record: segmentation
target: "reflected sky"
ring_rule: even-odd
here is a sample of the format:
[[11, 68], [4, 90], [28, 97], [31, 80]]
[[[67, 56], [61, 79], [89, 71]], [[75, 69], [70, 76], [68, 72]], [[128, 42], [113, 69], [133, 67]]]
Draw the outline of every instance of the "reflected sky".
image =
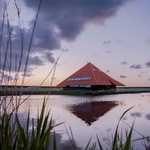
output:
[[[150, 123], [150, 93], [139, 93], [137, 94], [118, 94], [114, 95], [92, 96], [69, 96], [51, 95], [47, 102], [47, 110], [51, 109], [51, 116], [53, 119], [54, 124], [63, 123], [55, 128], [56, 132], [60, 135], [61, 144], [66, 144], [69, 139], [68, 134], [70, 131], [70, 126], [72, 131], [74, 138], [78, 146], [82, 148], [86, 148], [85, 147], [92, 136], [91, 145], [96, 141], [96, 135], [98, 136], [104, 148], [110, 148], [107, 143], [112, 141], [112, 136], [113, 136], [121, 114], [131, 107], [134, 107], [124, 115], [123, 120], [120, 124], [119, 130], [131, 129], [129, 128], [135, 120], [135, 122], [133, 135], [133, 139], [141, 138], [141, 134], [144, 136], [150, 136], [150, 129], [149, 131]], [[36, 118], [39, 111], [40, 111], [44, 97], [43, 95], [33, 95], [21, 106], [19, 112], [22, 119], [26, 118], [28, 108], [30, 108], [30, 113], [32, 118]], [[135, 148], [140, 149], [144, 149], [143, 144], [140, 143], [143, 141], [138, 141], [133, 144], [135, 144]], [[22, 99], [23, 99], [27, 96], [23, 96]], [[136, 133], [137, 130], [140, 134]]]

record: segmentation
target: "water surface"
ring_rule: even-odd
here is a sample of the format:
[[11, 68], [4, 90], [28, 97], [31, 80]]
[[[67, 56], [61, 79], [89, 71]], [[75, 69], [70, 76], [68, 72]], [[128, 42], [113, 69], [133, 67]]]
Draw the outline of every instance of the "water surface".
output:
[[[144, 136], [150, 136], [150, 93], [141, 93], [137, 94], [118, 94], [114, 95], [92, 96], [66, 96], [50, 95], [47, 104], [47, 109], [51, 109], [51, 114], [54, 124], [63, 123], [55, 128], [57, 135], [57, 140], [59, 144], [59, 149], [72, 149], [71, 144], [69, 140], [69, 134], [70, 136], [72, 131], [74, 139], [79, 149], [84, 149], [92, 136], [91, 145], [96, 142], [96, 135], [98, 136], [105, 150], [106, 148], [110, 149], [109, 143], [112, 143], [112, 138], [120, 117], [128, 108], [134, 107], [129, 111], [127, 112], [123, 118], [123, 122], [120, 123], [120, 132], [126, 129], [130, 129], [130, 127], [135, 120], [133, 136], [133, 139], [141, 138], [141, 134]], [[32, 95], [20, 108], [20, 116], [23, 122], [26, 117], [28, 108], [30, 108], [32, 118], [36, 118], [38, 113], [41, 108], [44, 97], [44, 95]], [[139, 141], [139, 140], [134, 143], [135, 145], [135, 149], [140, 149], [138, 150], [144, 149], [143, 143], [147, 141]], [[27, 96], [23, 96], [22, 99], [23, 99]]]

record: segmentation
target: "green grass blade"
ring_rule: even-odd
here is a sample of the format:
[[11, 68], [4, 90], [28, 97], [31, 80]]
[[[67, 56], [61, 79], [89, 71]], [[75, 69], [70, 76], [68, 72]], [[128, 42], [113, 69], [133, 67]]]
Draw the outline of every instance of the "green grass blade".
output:
[[50, 113], [49, 111], [46, 117], [45, 116], [44, 122], [42, 126], [42, 129], [40, 137], [42, 137], [44, 133], [46, 130], [46, 128], [48, 123], [49, 113]]
[[20, 124], [18, 116], [16, 116], [16, 118], [18, 129], [17, 129], [19, 132], [19, 138], [18, 142], [21, 147], [26, 147], [27, 143], [27, 140], [29, 139], [26, 138], [25, 131], [23, 127], [21, 127], [21, 124]]
[[30, 116], [30, 110], [28, 110], [28, 114], [26, 124], [26, 134], [27, 136], [29, 132], [29, 128]]
[[54, 130], [54, 134], [53, 145], [53, 150], [57, 150], [57, 149], [56, 136], [55, 132]]
[[125, 143], [124, 150], [129, 150], [131, 146], [131, 139], [133, 130], [134, 122], [133, 123], [128, 136], [127, 135], [127, 139]]

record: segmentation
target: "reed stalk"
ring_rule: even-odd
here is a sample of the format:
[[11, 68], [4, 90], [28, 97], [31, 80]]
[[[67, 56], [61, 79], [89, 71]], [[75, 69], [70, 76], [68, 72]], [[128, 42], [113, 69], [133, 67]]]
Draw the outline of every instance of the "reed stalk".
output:
[[[24, 69], [22, 63], [23, 59], [23, 53], [26, 53], [24, 46], [24, 41], [23, 30], [21, 26], [20, 15], [20, 11], [16, 0], [14, 2], [18, 16], [20, 33], [20, 55], [16, 54], [15, 63], [12, 60], [12, 53], [14, 50], [12, 47], [13, 42], [12, 37], [12, 30], [9, 21], [8, 7], [8, 3], [5, 3], [1, 22], [0, 31], [0, 89], [3, 85], [5, 88], [5, 90], [1, 91], [0, 96], [0, 150], [21, 150], [19, 149], [31, 150], [35, 149], [38, 150], [47, 150], [49, 147], [50, 141], [52, 141], [51, 136], [54, 136], [53, 141], [53, 149], [56, 150], [57, 148], [56, 135], [55, 137], [54, 127], [58, 125], [52, 125], [52, 119], [50, 119], [50, 111], [45, 112], [46, 104], [46, 96], [44, 99], [41, 111], [36, 120], [30, 117], [30, 110], [28, 111], [28, 115], [26, 120], [26, 124], [22, 124], [19, 117], [19, 108], [21, 104], [27, 100], [29, 96], [22, 101], [22, 94], [25, 80], [25, 76], [23, 76], [20, 94], [18, 97], [17, 88], [20, 71], [24, 70], [24, 75], [26, 74], [28, 66], [28, 62], [31, 50], [34, 33], [36, 26], [36, 24], [40, 10], [41, 5], [43, 0], [40, 0], [32, 31], [29, 45], [28, 49]], [[12, 67], [13, 63], [15, 64], [15, 74]], [[14, 75], [14, 79], [13, 82], [9, 79]], [[9, 86], [13, 87], [8, 94]], [[49, 74], [50, 75], [51, 71]]]

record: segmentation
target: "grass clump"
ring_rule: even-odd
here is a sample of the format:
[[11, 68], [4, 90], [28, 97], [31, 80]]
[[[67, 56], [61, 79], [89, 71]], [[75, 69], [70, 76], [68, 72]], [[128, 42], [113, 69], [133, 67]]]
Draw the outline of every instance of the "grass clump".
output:
[[[132, 136], [133, 131], [134, 123], [132, 125], [129, 131], [129, 133], [126, 129], [125, 132], [125, 138], [123, 138], [124, 136], [123, 137], [123, 132], [120, 133], [119, 130], [120, 121], [121, 121], [123, 117], [129, 110], [133, 108], [132, 106], [131, 108], [130, 108], [123, 113], [121, 117], [120, 117], [116, 128], [115, 133], [112, 139], [112, 142], [108, 142], [109, 148], [107, 149], [116, 150], [129, 150], [133, 149], [133, 145]], [[92, 145], [90, 148], [89, 144], [90, 145], [91, 138], [89, 141], [86, 147], [86, 150], [104, 150], [104, 149], [100, 140], [98, 136], [96, 136], [97, 138], [97, 142]], [[97, 143], [98, 145], [98, 146], [96, 145]]]
[[[140, 133], [134, 129], [134, 121], [131, 126], [130, 126], [123, 121], [122, 119], [125, 114], [131, 109], [134, 107], [132, 107], [130, 108], [123, 113], [119, 119], [114, 135], [112, 138], [112, 142], [107, 141], [108, 147], [106, 148], [103, 147], [101, 142], [98, 136], [96, 136], [97, 138], [97, 140], [90, 148], [89, 144], [90, 145], [91, 138], [89, 141], [86, 147], [86, 150], [103, 150], [107, 149], [112, 150], [134, 150], [136, 145], [136, 141], [137, 142], [141, 141], [141, 144], [143, 144], [143, 150], [148, 150], [150, 149], [149, 145], [150, 141], [150, 137], [146, 137], [144, 136]], [[129, 128], [129, 130], [125, 129], [124, 131], [119, 131], [119, 129], [120, 123], [121, 121], [126, 124]], [[141, 138], [137, 139], [133, 139], [132, 136], [133, 136], [133, 132], [135, 132], [141, 136]]]
[[50, 111], [48, 111], [45, 115], [45, 110], [46, 102], [44, 99], [41, 111], [36, 120], [30, 118], [30, 112], [28, 112], [28, 116], [27, 117], [26, 122], [23, 126], [21, 122], [20, 122], [18, 113], [14, 112], [9, 113], [11, 114], [4, 112], [0, 117], [0, 149], [3, 150], [21, 150], [19, 149], [28, 150], [34, 150], [32, 149], [41, 150], [47, 150], [51, 141], [51, 136], [53, 133], [53, 149], [56, 150], [57, 148], [55, 132], [53, 130], [56, 125], [53, 125], [52, 123], [52, 119], [49, 120]]

